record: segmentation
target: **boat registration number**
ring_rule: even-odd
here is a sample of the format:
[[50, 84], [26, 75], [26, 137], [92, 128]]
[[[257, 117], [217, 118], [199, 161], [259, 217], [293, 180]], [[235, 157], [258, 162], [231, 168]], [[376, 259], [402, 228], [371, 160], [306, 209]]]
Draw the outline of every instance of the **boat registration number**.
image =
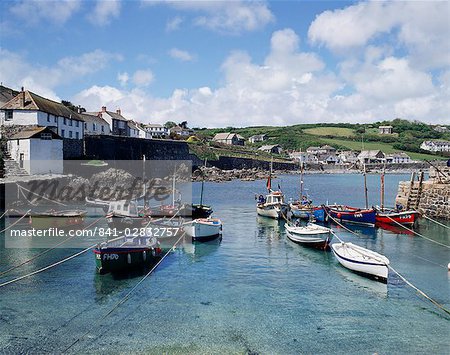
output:
[[360, 213], [355, 213], [354, 216], [356, 218], [361, 218], [364, 216]]
[[119, 255], [117, 254], [103, 254], [103, 260], [117, 260], [119, 259]]

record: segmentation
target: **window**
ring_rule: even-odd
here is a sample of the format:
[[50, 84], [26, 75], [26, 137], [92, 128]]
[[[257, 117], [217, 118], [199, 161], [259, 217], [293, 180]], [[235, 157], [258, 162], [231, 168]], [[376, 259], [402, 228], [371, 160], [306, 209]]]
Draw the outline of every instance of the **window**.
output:
[[81, 122], [77, 121], [76, 122], [76, 127], [79, 127], [79, 123]]
[[50, 122], [50, 115], [51, 114], [47, 113], [47, 122]]
[[71, 131], [69, 131], [69, 138], [73, 138], [73, 132]]
[[79, 139], [79, 132], [76, 132], [76, 139]]
[[71, 119], [69, 119], [69, 126], [73, 126], [73, 120]]
[[87, 129], [88, 127], [87, 128], [87, 123], [84, 123], [84, 128]]
[[63, 137], [64, 139], [65, 135], [65, 131], [63, 128], [61, 131], [61, 137]]
[[63, 121], [64, 125], [67, 125], [67, 119], [64, 117]]
[[41, 140], [52, 140], [52, 134], [50, 133], [41, 133]]
[[13, 118], [13, 111], [11, 110], [6, 110], [5, 113], [5, 120], [12, 120]]
[[101, 126], [101, 131], [104, 132], [104, 125]]
[[96, 131], [96, 125], [97, 124], [93, 123], [93, 131]]
[[54, 122], [57, 123], [58, 121], [58, 119], [56, 115], [54, 118]]

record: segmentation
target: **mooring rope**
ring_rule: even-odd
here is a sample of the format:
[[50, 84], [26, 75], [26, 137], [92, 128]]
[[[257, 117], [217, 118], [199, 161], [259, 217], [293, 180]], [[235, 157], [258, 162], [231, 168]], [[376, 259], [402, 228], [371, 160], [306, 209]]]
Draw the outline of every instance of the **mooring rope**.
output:
[[[113, 307], [98, 320], [101, 321], [105, 319], [124, 303], [128, 300], [133, 292], [150, 276], [168, 255], [176, 246], [185, 235], [184, 232], [180, 237], [174, 244], [163, 256], [146, 275], [144, 275], [138, 283], [120, 300]], [[91, 330], [88, 330], [61, 352], [65, 353], [68, 351], [85, 337], [88, 335]]]
[[4, 213], [0, 216], [0, 219], [2, 219], [6, 214], [9, 210], [7, 208]]
[[450, 229], [450, 227], [433, 219], [423, 214], [422, 216], [427, 219], [445, 228]]
[[0, 234], [11, 228], [24, 218], [26, 217], [31, 210], [30, 208], [27, 212], [16, 221], [7, 227], [0, 231]]
[[353, 231], [345, 226], [337, 220], [331, 216], [325, 208], [323, 208], [328, 217], [332, 219], [335, 223], [344, 229], [358, 237], [362, 237], [359, 234]]
[[[46, 254], [51, 251], [55, 249], [59, 246], [76, 237], [78, 236], [76, 235], [73, 236], [68, 238], [62, 241], [51, 248], [45, 250], [31, 258], [21, 263], [11, 267], [8, 269], [4, 271], [0, 272], [0, 276], [2, 276], [38, 258], [41, 256]], [[96, 220], [88, 226], [82, 229], [82, 230], [86, 230], [91, 227], [99, 221], [99, 220], [103, 218], [103, 216]]]
[[385, 216], [398, 225], [411, 232], [418, 236], [419, 236], [429, 241], [447, 248], [450, 249], [450, 246], [439, 242], [425, 236], [407, 227], [396, 221], [387, 215]]
[[76, 257], [85, 253], [97, 245], [98, 244], [93, 244], [87, 248], [62, 260], [59, 261], [40, 269], [22, 276], [16, 278], [0, 284], [0, 288], [16, 282], [37, 274], [50, 269], [59, 265]]
[[427, 299], [437, 307], [446, 313], [450, 315], [450, 311], [441, 304], [426, 294], [415, 286], [410, 282], [402, 275], [391, 266], [387, 265], [390, 270], [391, 270], [401, 278], [406, 284], [412, 288], [421, 295]]
[[[19, 189], [22, 189], [34, 195], [49, 201], [55, 203], [59, 205], [66, 206], [68, 206], [67, 205], [61, 202], [47, 198], [44, 196], [42, 196], [33, 192], [34, 191], [29, 190], [22, 186], [18, 184], [17, 185]], [[32, 202], [30, 201], [24, 196], [28, 201], [28, 202]]]

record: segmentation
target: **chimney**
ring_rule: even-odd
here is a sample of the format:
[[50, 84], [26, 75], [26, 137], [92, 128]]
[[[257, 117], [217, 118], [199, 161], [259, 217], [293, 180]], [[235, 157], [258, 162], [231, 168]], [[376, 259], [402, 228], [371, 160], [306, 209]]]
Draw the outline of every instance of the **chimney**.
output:
[[25, 107], [25, 93], [24, 88], [22, 85], [21, 90], [22, 97], [21, 100], [22, 98], [21, 102], [21, 106], [24, 107]]
[[121, 111], [120, 108], [116, 110], [116, 113], [119, 115], [121, 115]]
[[102, 106], [102, 112], [106, 112], [106, 106]]

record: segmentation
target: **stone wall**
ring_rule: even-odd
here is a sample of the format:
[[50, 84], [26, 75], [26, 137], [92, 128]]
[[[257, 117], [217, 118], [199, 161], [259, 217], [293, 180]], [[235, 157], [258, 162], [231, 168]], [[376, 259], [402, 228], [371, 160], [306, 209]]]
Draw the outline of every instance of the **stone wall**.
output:
[[70, 159], [78, 159], [83, 157], [83, 140], [79, 139], [77, 139], [63, 138], [63, 159], [67, 160]]

